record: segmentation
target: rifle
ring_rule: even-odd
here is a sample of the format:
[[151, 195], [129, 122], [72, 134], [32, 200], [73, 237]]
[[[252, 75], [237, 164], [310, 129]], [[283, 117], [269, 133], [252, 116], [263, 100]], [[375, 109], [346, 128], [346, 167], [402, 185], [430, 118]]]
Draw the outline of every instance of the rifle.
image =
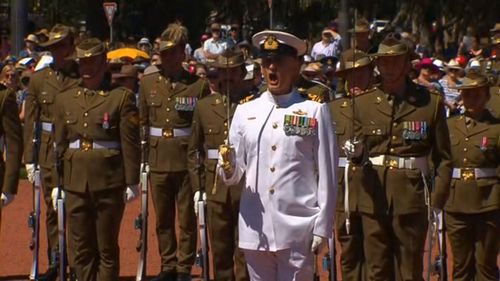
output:
[[[66, 248], [66, 235], [65, 212], [65, 206], [64, 202], [61, 175], [62, 177], [62, 167], [60, 158], [58, 157], [57, 146], [56, 140], [53, 142], [54, 158], [54, 162], [56, 175], [55, 179], [56, 183], [56, 188], [58, 188], [57, 205], [58, 227], [58, 238], [59, 246], [58, 250], [59, 266], [59, 280], [66, 281], [67, 271]], [[54, 128], [53, 126], [53, 135], [55, 135]]]
[[[209, 258], [208, 251], [209, 253], [208, 244], [208, 233], [206, 218], [206, 203], [203, 199], [203, 194], [200, 190], [200, 195], [198, 203], [197, 201], [198, 215], [198, 220], [200, 236], [200, 244], [201, 248], [197, 254], [197, 263], [202, 269], [202, 279], [205, 281], [210, 281], [209, 270]], [[201, 187], [202, 182], [201, 175], [201, 160], [199, 150], [196, 153], [197, 164], [198, 180], [199, 187]], [[216, 176], [214, 185], [216, 184], [217, 178]]]
[[141, 129], [142, 133], [141, 148], [142, 154], [140, 182], [141, 188], [141, 211], [135, 221], [135, 229], [138, 229], [140, 232], [140, 237], [136, 247], [136, 249], [139, 253], [139, 260], [138, 267], [136, 275], [136, 281], [140, 281], [145, 280], [147, 267], [147, 247], [148, 213], [148, 188], [149, 172], [147, 148], [147, 141], [146, 128], [144, 125]]
[[429, 184], [427, 177], [422, 170], [421, 174], [424, 185], [424, 191], [425, 203], [427, 207], [428, 232], [427, 238], [428, 242], [428, 256], [427, 263], [428, 267], [427, 274], [427, 280], [430, 281], [431, 279], [431, 274], [433, 266], [432, 258], [432, 254], [434, 234], [437, 228], [436, 223], [436, 219], [434, 215], [434, 211], [432, 210], [431, 203], [431, 191], [430, 186], [432, 186], [432, 177]]
[[434, 266], [434, 271], [438, 274], [439, 278], [438, 280], [443, 281], [448, 281], [447, 262], [447, 255], [446, 238], [444, 218], [444, 211], [443, 211], [436, 215], [437, 225], [437, 230], [439, 246], [439, 254], [436, 259]]
[[39, 130], [37, 122], [33, 122], [33, 137], [32, 141], [33, 149], [33, 164], [35, 169], [34, 171], [33, 194], [33, 211], [29, 215], [28, 221], [28, 225], [32, 232], [31, 239], [29, 247], [32, 252], [32, 263], [29, 278], [29, 280], [38, 280], [39, 268], [39, 245], [40, 219], [41, 209], [41, 185], [40, 170], [38, 166], [38, 159], [39, 137]]

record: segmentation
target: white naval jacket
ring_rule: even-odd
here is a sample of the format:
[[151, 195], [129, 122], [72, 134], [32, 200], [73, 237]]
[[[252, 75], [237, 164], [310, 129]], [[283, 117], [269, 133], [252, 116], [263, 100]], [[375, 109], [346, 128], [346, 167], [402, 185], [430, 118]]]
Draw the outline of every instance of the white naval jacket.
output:
[[[337, 190], [336, 171], [338, 156], [334, 128], [327, 105], [305, 99], [295, 88], [291, 93], [283, 96], [274, 96], [266, 90], [259, 98], [237, 106], [230, 130], [230, 143], [234, 146], [236, 158], [235, 169], [231, 177], [227, 179], [222, 171], [222, 177], [226, 184], [232, 185], [238, 183], [241, 177], [245, 176], [245, 187], [242, 191], [239, 218], [239, 247], [243, 249], [271, 251], [275, 251], [292, 248], [305, 250], [310, 248], [313, 234], [324, 237], [331, 237], [333, 228], [335, 199]], [[316, 134], [308, 136], [294, 135], [286, 135], [284, 129], [284, 115], [297, 115], [315, 118], [317, 122]]]

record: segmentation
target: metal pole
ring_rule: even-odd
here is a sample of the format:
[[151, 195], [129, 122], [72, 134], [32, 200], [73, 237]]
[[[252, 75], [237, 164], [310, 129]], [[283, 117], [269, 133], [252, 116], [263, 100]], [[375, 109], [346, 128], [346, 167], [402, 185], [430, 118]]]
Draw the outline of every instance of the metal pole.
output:
[[111, 22], [110, 27], [110, 48], [113, 44], [113, 25]]
[[342, 40], [342, 46], [343, 50], [344, 50], [348, 49], [350, 45], [350, 41], [348, 37], [349, 33], [347, 32], [349, 24], [348, 19], [348, 9], [347, 0], [341, 0], [340, 4], [339, 19], [339, 30]]
[[11, 44], [12, 48], [11, 53], [16, 55], [21, 51], [24, 46], [24, 37], [26, 34], [26, 28], [28, 16], [27, 5], [27, 0], [11, 0], [11, 12], [10, 16], [11, 28], [11, 35], [10, 33], [11, 40]]

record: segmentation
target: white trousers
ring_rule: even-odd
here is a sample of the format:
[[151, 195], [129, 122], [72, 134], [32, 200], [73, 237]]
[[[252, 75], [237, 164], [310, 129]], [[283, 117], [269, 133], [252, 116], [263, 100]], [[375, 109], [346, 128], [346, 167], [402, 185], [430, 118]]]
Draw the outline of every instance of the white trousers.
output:
[[249, 250], [243, 249], [248, 269], [249, 275], [251, 281], [313, 281], [313, 269], [314, 253], [307, 251], [301, 252], [294, 249], [287, 249], [274, 252], [266, 251]]

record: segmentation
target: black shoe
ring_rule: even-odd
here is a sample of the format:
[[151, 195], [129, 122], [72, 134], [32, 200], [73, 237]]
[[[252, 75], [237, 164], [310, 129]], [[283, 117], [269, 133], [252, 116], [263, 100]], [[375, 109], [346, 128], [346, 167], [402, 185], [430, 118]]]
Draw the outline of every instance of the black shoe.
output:
[[176, 281], [176, 275], [175, 273], [165, 272], [161, 272], [158, 276], [150, 280], [151, 281]]
[[179, 273], [178, 272], [176, 281], [191, 281], [192, 279], [190, 274], [186, 273]]
[[58, 275], [58, 265], [56, 264], [52, 265], [51, 265], [45, 273], [39, 277], [38, 281], [54, 281], [57, 279]]

